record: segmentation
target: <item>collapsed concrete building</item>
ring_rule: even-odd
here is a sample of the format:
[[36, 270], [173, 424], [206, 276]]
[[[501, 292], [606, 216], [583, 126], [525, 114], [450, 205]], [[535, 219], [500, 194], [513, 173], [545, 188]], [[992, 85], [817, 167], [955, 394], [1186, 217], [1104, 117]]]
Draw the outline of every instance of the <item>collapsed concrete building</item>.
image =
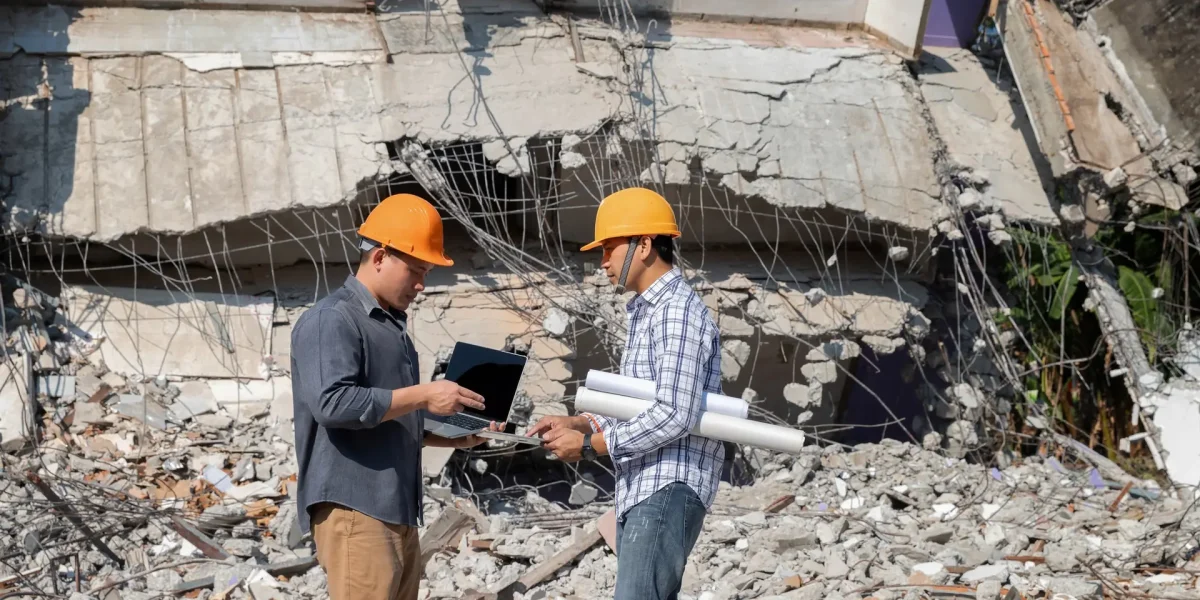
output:
[[[996, 439], [1028, 392], [1022, 381], [1043, 365], [1020, 363], [1015, 349], [1031, 344], [1022, 331], [998, 325], [1013, 296], [988, 276], [995, 263], [1024, 256], [1015, 232], [1068, 232], [1092, 304], [1112, 333], [1104, 338], [1145, 418], [1121, 448], [1146, 445], [1176, 485], [1200, 486], [1196, 374], [1156, 379], [1120, 290], [1087, 244], [1114, 203], [1196, 210], [1190, 114], [1175, 114], [1175, 98], [1143, 100], [1143, 89], [1122, 72], [1124, 45], [1086, 39], [1096, 27], [1115, 29], [1123, 1], [1066, 15], [1050, 2], [1002, 1], [975, 49], [921, 48], [928, 1], [758, 2], [598, 3], [471, 0], [452, 2], [313, 0], [300, 10], [260, 0], [229, 7], [27, 5], [0, 9], [0, 186], [7, 238], [6, 327], [13, 335], [0, 407], [0, 443], [12, 453], [40, 442], [49, 422], [69, 432], [108, 422], [86, 401], [100, 393], [107, 409], [159, 431], [105, 441], [130, 453], [176, 429], [246, 427], [290, 443], [290, 330], [300, 312], [341, 283], [357, 260], [355, 230], [372, 205], [393, 192], [431, 196], [446, 216], [448, 251], [457, 265], [436, 271], [410, 316], [424, 380], [437, 376], [457, 339], [522, 352], [531, 357], [514, 421], [570, 412], [573, 393], [589, 369], [613, 369], [624, 338], [624, 302], [597, 272], [598, 257], [579, 253], [600, 198], [624, 185], [654, 186], [672, 202], [681, 221], [683, 267], [722, 329], [724, 393], [748, 399], [755, 417], [802, 428], [822, 444], [898, 440], [950, 455], [1010, 463], [1015, 459]], [[275, 485], [295, 474], [286, 457], [240, 478]], [[1091, 449], [1079, 450], [1111, 480], [1143, 483]], [[754, 452], [738, 452], [742, 468], [769, 473], [779, 464]], [[428, 452], [425, 473], [437, 481], [451, 455]], [[189, 468], [227, 467], [197, 454]], [[598, 470], [583, 487], [606, 487]], [[508, 460], [502, 448], [488, 450], [489, 461]], [[474, 457], [467, 471], [491, 472]], [[1172, 353], [1186, 366], [1189, 346]], [[1065, 53], [1079, 64], [1045, 59]], [[1054, 441], [1053, 426], [1034, 433]]]

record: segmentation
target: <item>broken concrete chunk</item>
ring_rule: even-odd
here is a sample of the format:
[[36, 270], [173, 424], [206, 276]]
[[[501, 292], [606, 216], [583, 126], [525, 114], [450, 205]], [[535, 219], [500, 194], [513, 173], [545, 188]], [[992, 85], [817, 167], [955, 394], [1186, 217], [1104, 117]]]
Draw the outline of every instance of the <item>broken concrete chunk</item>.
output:
[[822, 398], [821, 390], [820, 386], [810, 386], [794, 382], [788, 384], [784, 387], [783, 394], [786, 401], [803, 409], [820, 405]]
[[103, 406], [97, 403], [81, 402], [75, 402], [74, 411], [73, 424], [81, 426], [99, 422], [103, 420], [105, 413]]
[[559, 162], [564, 169], [577, 169], [583, 167], [587, 164], [586, 158], [581, 154], [575, 152], [565, 151], [560, 154]]
[[1116, 167], [1103, 175], [1104, 184], [1110, 189], [1114, 190], [1123, 186], [1128, 182], [1128, 174], [1120, 167]]
[[965, 583], [972, 584], [992, 580], [1004, 583], [1008, 580], [1009, 571], [1007, 565], [983, 565], [970, 570], [961, 576], [961, 580]]
[[973, 189], [968, 188], [959, 193], [957, 199], [957, 203], [960, 209], [967, 210], [973, 209], [977, 207], [982, 203], [983, 199], [981, 194]]
[[573, 505], [584, 505], [589, 504], [595, 500], [598, 494], [597, 489], [583, 480], [572, 485], [570, 495], [568, 502]]
[[39, 392], [44, 394], [50, 398], [70, 398], [74, 396], [76, 391], [76, 380], [73, 376], [54, 374], [39, 375], [37, 383]]
[[751, 349], [748, 343], [742, 340], [735, 339], [722, 341], [722, 355], [721, 362], [722, 378], [727, 381], [733, 381], [737, 379], [741, 369], [749, 360]]
[[188, 381], [179, 386], [180, 393], [169, 409], [171, 416], [178, 421], [186, 421], [198, 416], [215, 412], [218, 408], [218, 404], [209, 384], [199, 381]]
[[149, 401], [140, 395], [130, 394], [122, 394], [114, 408], [117, 413], [133, 418], [155, 428], [165, 430], [167, 426], [167, 411], [155, 402]]
[[808, 380], [811, 383], [825, 384], [837, 381], [839, 371], [836, 363], [829, 361], [821, 361], [807, 363], [801, 367], [801, 372]]
[[848, 340], [830, 340], [819, 345], [808, 352], [806, 356], [806, 360], [813, 361], [823, 361], [830, 360], [835, 361], [848, 360], [857, 357], [861, 354], [861, 347], [855, 342]]
[[911, 253], [908, 247], [900, 246], [894, 246], [889, 248], [888, 254], [889, 259], [898, 262], [907, 261]]
[[875, 335], [866, 335], [859, 339], [869, 347], [878, 355], [888, 355], [903, 347], [906, 343], [904, 339], [896, 338], [891, 338]]
[[1007, 231], [994, 230], [987, 233], [989, 239], [994, 245], [1003, 246], [1011, 243], [1013, 239], [1011, 235]]
[[547, 310], [542, 322], [543, 327], [547, 332], [556, 337], [564, 335], [573, 320], [571, 316], [563, 310], [557, 307], [553, 307]]
[[210, 414], [206, 415], [201, 415], [194, 420], [203, 427], [219, 430], [224, 430], [230, 427], [233, 422], [233, 418], [223, 415], [219, 415]]

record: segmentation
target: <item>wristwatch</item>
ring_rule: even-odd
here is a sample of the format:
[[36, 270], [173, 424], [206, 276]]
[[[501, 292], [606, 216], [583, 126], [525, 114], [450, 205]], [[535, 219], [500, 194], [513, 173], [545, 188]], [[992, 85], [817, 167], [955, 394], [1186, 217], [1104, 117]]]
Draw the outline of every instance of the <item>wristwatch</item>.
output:
[[597, 458], [597, 453], [591, 442], [591, 435], [585, 433], [581, 451], [581, 455], [584, 460], [595, 461]]

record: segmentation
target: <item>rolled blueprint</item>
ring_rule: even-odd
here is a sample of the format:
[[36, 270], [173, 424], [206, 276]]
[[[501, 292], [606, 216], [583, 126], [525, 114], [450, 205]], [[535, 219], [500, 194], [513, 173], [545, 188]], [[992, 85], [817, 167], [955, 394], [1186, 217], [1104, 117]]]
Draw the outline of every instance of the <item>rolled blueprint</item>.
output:
[[[703, 412], [698, 423], [692, 430], [692, 434], [716, 440], [789, 453], [799, 453], [804, 445], [804, 432], [785, 427], [739, 418], [712, 412]], [[622, 396], [580, 387], [575, 395], [575, 408], [579, 411], [584, 411], [625, 421], [631, 420], [650, 407], [653, 401]]]
[[[654, 400], [656, 387], [653, 381], [590, 369], [584, 385], [591, 390], [644, 400]], [[726, 415], [743, 419], [747, 418], [749, 406], [747, 402], [741, 399], [709, 392], [705, 394], [703, 411]]]

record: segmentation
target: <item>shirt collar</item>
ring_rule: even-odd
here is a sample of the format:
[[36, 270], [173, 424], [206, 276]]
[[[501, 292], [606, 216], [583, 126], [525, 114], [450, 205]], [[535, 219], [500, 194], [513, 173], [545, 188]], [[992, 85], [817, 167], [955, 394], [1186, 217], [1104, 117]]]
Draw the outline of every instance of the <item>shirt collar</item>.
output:
[[406, 322], [406, 314], [401, 311], [391, 311], [385, 310], [371, 292], [366, 288], [367, 287], [352, 274], [347, 277], [344, 284], [354, 295], [368, 315], [377, 310], [398, 320], [402, 323]]
[[674, 284], [682, 279], [682, 274], [678, 269], [672, 268], [661, 276], [650, 285], [643, 293], [636, 296], [630, 301], [629, 306], [631, 308], [641, 301], [651, 305], [655, 305], [664, 297], [665, 297]]

